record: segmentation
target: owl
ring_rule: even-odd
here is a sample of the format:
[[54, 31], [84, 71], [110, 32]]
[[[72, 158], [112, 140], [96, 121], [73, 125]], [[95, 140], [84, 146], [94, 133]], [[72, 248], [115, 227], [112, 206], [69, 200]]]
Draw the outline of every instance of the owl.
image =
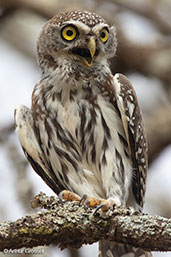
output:
[[[114, 26], [110, 26], [103, 18], [96, 14], [86, 11], [71, 11], [56, 15], [44, 25], [38, 39], [37, 51], [39, 64], [42, 73], [40, 81], [35, 85], [32, 95], [32, 104], [30, 109], [22, 105], [15, 110], [15, 119], [16, 129], [21, 145], [28, 160], [37, 173], [54, 192], [64, 199], [84, 200], [87, 205], [94, 206], [106, 209], [113, 204], [122, 204], [126, 206], [130, 206], [136, 210], [141, 210], [143, 206], [146, 180], [147, 164], [147, 144], [140, 110], [135, 92], [129, 80], [123, 75], [118, 73], [113, 75], [110, 68], [109, 61], [115, 54], [117, 43], [116, 35]], [[151, 256], [151, 254], [127, 245], [118, 244], [104, 239], [99, 242], [99, 257], [134, 256]]]

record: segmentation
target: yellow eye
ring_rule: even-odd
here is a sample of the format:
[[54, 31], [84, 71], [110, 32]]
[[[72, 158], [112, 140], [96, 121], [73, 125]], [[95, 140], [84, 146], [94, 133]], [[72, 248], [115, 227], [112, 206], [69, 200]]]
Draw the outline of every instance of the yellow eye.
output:
[[108, 30], [106, 29], [108, 28], [103, 28], [100, 32], [100, 38], [103, 43], [107, 42], [109, 34]]
[[69, 25], [67, 26], [62, 29], [62, 36], [65, 40], [70, 41], [71, 41], [76, 38], [76, 37], [78, 33], [77, 29], [75, 29], [77, 28], [71, 25]]

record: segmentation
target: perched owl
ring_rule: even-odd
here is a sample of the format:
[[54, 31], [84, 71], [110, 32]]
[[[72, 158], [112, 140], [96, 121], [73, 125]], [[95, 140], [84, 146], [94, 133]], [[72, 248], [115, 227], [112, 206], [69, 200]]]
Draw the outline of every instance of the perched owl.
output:
[[[21, 144], [26, 156], [33, 168], [57, 195], [64, 190], [64, 196], [69, 190], [80, 197], [85, 194], [90, 202], [93, 197], [104, 207], [113, 203], [126, 205], [140, 210], [143, 206], [146, 180], [147, 162], [147, 145], [140, 110], [135, 92], [129, 80], [122, 74], [113, 75], [110, 69], [108, 60], [115, 55], [117, 41], [114, 27], [109, 25], [106, 21], [97, 14], [85, 11], [72, 11], [59, 14], [54, 17], [45, 24], [39, 36], [37, 49], [39, 65], [42, 72], [41, 78], [33, 90], [31, 110], [24, 106], [19, 106], [15, 111], [16, 130]], [[151, 254], [132, 247], [103, 240], [99, 242], [99, 257], [151, 256]]]

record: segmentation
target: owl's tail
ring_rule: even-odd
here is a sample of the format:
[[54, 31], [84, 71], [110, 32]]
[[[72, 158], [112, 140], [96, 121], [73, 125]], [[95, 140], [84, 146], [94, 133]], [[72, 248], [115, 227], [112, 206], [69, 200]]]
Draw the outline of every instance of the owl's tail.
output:
[[121, 244], [114, 242], [106, 240], [103, 240], [99, 241], [99, 253], [98, 257], [152, 257], [152, 253], [150, 252], [148, 252], [140, 248], [136, 248], [132, 246]]

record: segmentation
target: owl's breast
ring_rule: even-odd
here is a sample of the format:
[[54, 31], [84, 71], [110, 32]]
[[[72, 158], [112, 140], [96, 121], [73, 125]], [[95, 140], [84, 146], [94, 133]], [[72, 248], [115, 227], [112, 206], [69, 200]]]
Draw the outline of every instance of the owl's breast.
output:
[[[43, 119], [38, 122], [40, 137], [45, 154], [49, 160], [51, 168], [58, 177], [61, 183], [67, 188], [64, 181], [63, 174], [67, 174], [70, 184], [70, 190], [81, 194], [86, 192], [88, 193], [93, 191], [92, 196], [110, 197], [114, 195], [118, 192], [118, 188], [125, 188], [125, 185], [130, 183], [131, 175], [131, 164], [129, 159], [126, 155], [128, 148], [126, 142], [123, 126], [117, 110], [107, 98], [93, 91], [91, 86], [86, 85], [80, 90], [71, 90], [67, 92], [68, 97], [65, 92], [65, 101], [62, 101], [62, 95], [58, 93], [50, 94], [51, 99], [47, 97], [44, 108], [40, 111], [47, 112], [42, 115]], [[122, 178], [129, 177], [127, 182]], [[125, 195], [121, 190], [120, 195]], [[81, 183], [82, 187], [76, 187]], [[128, 176], [123, 175], [128, 172]], [[130, 166], [130, 169], [125, 168]]]

